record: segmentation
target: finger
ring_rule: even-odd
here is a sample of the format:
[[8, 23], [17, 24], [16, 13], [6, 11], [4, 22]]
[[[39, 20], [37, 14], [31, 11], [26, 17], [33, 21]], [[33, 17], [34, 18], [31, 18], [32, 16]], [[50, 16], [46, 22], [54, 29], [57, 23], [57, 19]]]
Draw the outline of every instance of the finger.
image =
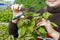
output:
[[14, 9], [18, 9], [19, 8], [19, 4], [15, 4], [14, 7]]
[[38, 25], [42, 26], [44, 24], [45, 20], [43, 17], [42, 21], [37, 24]]
[[24, 16], [19, 17], [22, 18], [24, 18]]
[[37, 25], [44, 26], [47, 24], [47, 20], [46, 20], [43, 18], [41, 22], [37, 23], [39, 24]]
[[22, 3], [19, 7], [19, 10], [22, 10], [20, 9], [24, 6], [23, 5]]
[[39, 22], [37, 25], [37, 26], [41, 24], [43, 22]]
[[41, 26], [44, 26], [46, 24], [44, 22], [40, 22], [36, 25], [39, 26], [37, 25]]
[[12, 5], [11, 8], [13, 10], [14, 5]]

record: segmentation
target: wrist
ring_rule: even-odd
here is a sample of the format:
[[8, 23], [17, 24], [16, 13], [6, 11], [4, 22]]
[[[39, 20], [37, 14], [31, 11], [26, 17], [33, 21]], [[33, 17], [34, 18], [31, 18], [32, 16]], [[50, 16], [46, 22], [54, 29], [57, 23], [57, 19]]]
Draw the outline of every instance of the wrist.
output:
[[18, 14], [13, 17], [13, 20], [17, 19], [24, 18], [24, 12], [19, 14]]
[[20, 20], [16, 19], [11, 21], [13, 22], [11, 23], [16, 23]]
[[59, 38], [59, 33], [55, 31], [51, 33], [51, 36], [56, 40], [60, 39]]

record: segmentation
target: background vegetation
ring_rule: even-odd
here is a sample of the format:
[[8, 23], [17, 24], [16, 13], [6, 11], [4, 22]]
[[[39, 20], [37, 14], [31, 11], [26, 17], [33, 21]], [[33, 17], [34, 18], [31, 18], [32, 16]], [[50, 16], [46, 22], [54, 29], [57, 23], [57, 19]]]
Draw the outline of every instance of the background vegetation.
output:
[[[31, 11], [32, 10], [37, 11], [45, 7], [46, 6], [45, 1], [46, 0], [15, 0], [15, 3], [22, 4], [23, 4], [26, 9], [30, 9], [28, 8], [32, 7]], [[0, 22], [4, 22], [9, 23], [10, 20], [11, 22], [12, 18], [12, 14], [13, 16], [11, 9], [9, 8], [10, 9], [0, 10]], [[14, 40], [12, 35], [11, 37], [8, 33], [8, 25], [0, 25], [0, 40], [6, 40], [11, 39], [9, 40]]]

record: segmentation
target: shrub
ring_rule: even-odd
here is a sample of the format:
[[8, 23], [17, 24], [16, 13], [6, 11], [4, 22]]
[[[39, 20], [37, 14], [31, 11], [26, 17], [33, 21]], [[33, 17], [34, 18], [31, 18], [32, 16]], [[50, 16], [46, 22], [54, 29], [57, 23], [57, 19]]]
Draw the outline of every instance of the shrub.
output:
[[8, 22], [12, 20], [12, 15], [13, 15], [11, 10], [9, 9], [5, 9], [7, 10], [1, 10], [0, 13], [0, 22]]
[[12, 35], [11, 37], [8, 32], [8, 26], [4, 25], [0, 25], [0, 40], [13, 40], [14, 39]]

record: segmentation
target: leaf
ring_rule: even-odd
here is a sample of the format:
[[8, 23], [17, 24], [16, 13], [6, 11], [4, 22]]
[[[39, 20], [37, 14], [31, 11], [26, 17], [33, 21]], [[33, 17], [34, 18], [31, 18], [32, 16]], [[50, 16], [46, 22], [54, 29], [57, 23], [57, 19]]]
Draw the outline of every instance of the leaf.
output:
[[10, 40], [8, 39], [13, 40], [14, 40], [14, 38], [11, 34], [11, 36], [9, 36], [7, 40]]
[[32, 32], [33, 32], [35, 24], [35, 21], [31, 21], [28, 25], [28, 29]]
[[25, 38], [23, 37], [18, 40], [25, 40]]
[[28, 23], [30, 20], [29, 19], [25, 19], [24, 22], [27, 26], [28, 24]]
[[36, 17], [40, 15], [41, 14], [34, 13], [33, 16]]
[[52, 14], [47, 12], [42, 15], [44, 19], [45, 18], [46, 20], [49, 19], [50, 16], [51, 18]]
[[33, 38], [33, 36], [29, 36], [31, 37], [26, 37], [26, 40], [34, 39]]
[[51, 22], [51, 25], [54, 27], [58, 27], [58, 25], [53, 22]]
[[18, 28], [19, 28], [23, 25], [24, 21], [22, 18], [21, 20], [19, 20], [18, 24]]
[[45, 29], [42, 27], [41, 26], [38, 30], [43, 37], [46, 37], [46, 33], [47, 33]]
[[31, 35], [33, 34], [29, 33], [25, 35], [28, 37], [33, 36]]
[[32, 34], [32, 35], [34, 39], [35, 40], [37, 39], [37, 35], [36, 34]]
[[20, 32], [21, 36], [24, 36], [26, 32], [26, 27], [22, 27]]

